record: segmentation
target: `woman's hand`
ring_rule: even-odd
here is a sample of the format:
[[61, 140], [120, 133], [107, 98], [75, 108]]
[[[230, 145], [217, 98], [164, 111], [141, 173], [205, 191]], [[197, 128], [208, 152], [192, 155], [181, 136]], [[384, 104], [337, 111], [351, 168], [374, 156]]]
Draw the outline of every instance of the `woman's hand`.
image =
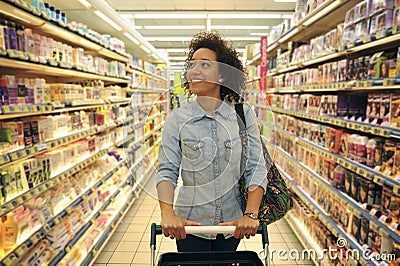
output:
[[243, 239], [245, 236], [248, 240], [251, 236], [255, 236], [257, 232], [259, 226], [259, 222], [257, 219], [253, 219], [245, 215], [239, 219], [236, 220], [231, 222], [225, 222], [218, 224], [221, 226], [235, 226], [236, 228], [234, 233], [234, 237], [238, 239]]
[[200, 223], [188, 220], [182, 219], [178, 217], [174, 214], [171, 213], [167, 215], [162, 215], [161, 224], [163, 231], [164, 236], [169, 237], [172, 239], [176, 238], [176, 240], [186, 239], [186, 234], [184, 226], [201, 226], [201, 224]]

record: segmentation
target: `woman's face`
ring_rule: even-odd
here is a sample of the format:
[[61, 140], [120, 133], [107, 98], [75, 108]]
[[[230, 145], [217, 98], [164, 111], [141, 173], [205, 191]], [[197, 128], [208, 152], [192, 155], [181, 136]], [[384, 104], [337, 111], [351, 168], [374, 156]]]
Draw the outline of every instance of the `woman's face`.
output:
[[222, 82], [221, 77], [219, 73], [219, 66], [217, 61], [215, 52], [207, 48], [201, 48], [194, 52], [191, 62], [189, 60], [188, 64], [187, 78], [191, 92], [199, 96], [206, 96], [220, 99], [220, 83]]

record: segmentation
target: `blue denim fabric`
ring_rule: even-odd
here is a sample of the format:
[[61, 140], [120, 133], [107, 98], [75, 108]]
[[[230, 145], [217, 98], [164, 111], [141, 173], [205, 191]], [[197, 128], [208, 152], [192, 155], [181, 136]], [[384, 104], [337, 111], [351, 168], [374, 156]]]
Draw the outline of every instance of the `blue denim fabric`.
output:
[[[180, 108], [173, 110], [167, 118], [162, 133], [162, 144], [158, 155], [159, 163], [157, 179], [157, 184], [162, 181], [169, 181], [176, 187], [174, 208], [178, 217], [199, 222], [205, 225], [216, 225], [223, 221], [232, 221], [243, 216], [240, 203], [241, 199], [238, 181], [241, 175], [240, 170], [240, 160], [242, 147], [236, 113], [233, 105], [224, 101], [212, 115], [208, 115], [196, 101]], [[245, 105], [244, 110], [246, 120], [248, 137], [247, 162], [245, 169], [246, 185], [258, 185], [266, 189], [267, 181], [266, 175], [267, 171], [263, 157], [257, 118], [249, 106]], [[215, 235], [198, 235], [205, 238], [215, 239]], [[180, 175], [181, 180], [177, 181]]]

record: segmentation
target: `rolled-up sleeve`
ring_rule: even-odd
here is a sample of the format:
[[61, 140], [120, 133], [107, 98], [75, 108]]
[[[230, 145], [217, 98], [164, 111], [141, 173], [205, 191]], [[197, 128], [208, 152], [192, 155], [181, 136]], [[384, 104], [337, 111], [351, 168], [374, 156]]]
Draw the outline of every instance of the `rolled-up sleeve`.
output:
[[258, 124], [258, 120], [254, 112], [248, 105], [244, 105], [244, 110], [246, 121], [247, 136], [248, 140], [247, 147], [247, 162], [245, 170], [246, 184], [247, 188], [252, 185], [261, 186], [266, 192], [266, 187], [268, 182], [267, 177], [267, 169], [263, 154]]
[[171, 183], [176, 187], [179, 174], [179, 169], [182, 157], [181, 152], [179, 139], [179, 135], [178, 122], [173, 111], [167, 118], [162, 131], [162, 143], [158, 155], [159, 164], [157, 173], [156, 182], [157, 186], [161, 181], [167, 181]]

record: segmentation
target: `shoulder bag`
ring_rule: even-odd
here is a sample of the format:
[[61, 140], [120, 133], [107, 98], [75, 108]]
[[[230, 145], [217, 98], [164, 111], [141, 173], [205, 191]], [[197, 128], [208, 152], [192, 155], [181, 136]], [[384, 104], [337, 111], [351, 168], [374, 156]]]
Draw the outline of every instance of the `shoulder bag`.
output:
[[[290, 208], [290, 194], [286, 184], [276, 166], [272, 160], [262, 139], [260, 139], [262, 146], [263, 154], [268, 172], [267, 176], [268, 184], [260, 205], [258, 216], [259, 221], [263, 223], [270, 224], [282, 218]], [[241, 162], [240, 170], [242, 174], [239, 180], [241, 197], [242, 197], [242, 210], [244, 213], [247, 203], [247, 191], [244, 173], [244, 169], [247, 159], [246, 153], [247, 149], [247, 141], [246, 122], [243, 109], [243, 103], [240, 103], [235, 105], [235, 109], [238, 116], [239, 131], [241, 138], [242, 145]]]

